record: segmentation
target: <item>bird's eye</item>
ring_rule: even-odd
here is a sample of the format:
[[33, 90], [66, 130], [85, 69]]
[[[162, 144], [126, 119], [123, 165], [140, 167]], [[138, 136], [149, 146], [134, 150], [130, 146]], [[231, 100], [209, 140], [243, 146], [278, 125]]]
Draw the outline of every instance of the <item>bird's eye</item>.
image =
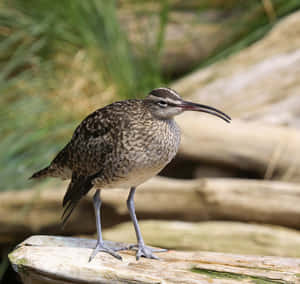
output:
[[161, 107], [165, 107], [163, 108], [167, 107], [168, 103], [164, 101], [158, 101], [157, 104], [158, 105]]

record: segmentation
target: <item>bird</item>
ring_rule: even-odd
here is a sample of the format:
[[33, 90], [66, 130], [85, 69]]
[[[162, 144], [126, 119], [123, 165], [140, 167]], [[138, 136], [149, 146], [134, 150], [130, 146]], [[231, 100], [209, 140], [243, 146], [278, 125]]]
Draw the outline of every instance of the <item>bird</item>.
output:
[[[96, 220], [97, 242], [89, 259], [90, 262], [99, 252], [105, 252], [118, 259], [122, 259], [118, 251], [124, 249], [136, 250], [136, 260], [142, 257], [153, 259], [159, 259], [155, 253], [165, 251], [164, 249], [156, 249], [146, 245], [141, 233], [135, 211], [134, 195], [138, 186], [159, 173], [175, 156], [179, 147], [181, 134], [180, 129], [175, 121], [174, 117], [186, 111], [197, 111], [211, 114], [229, 123], [231, 119], [227, 114], [213, 107], [184, 100], [175, 90], [165, 87], [161, 87], [151, 90], [147, 96], [141, 99], [130, 99], [112, 103], [89, 114], [76, 128], [70, 141], [56, 156], [48, 166], [34, 173], [30, 179], [53, 177], [70, 181], [62, 202], [64, 210], [62, 216], [62, 224], [64, 225], [83, 196], [94, 187], [93, 204]], [[137, 238], [137, 244], [117, 249], [108, 246], [102, 238], [101, 221], [101, 190], [120, 187], [129, 189], [127, 205]]]

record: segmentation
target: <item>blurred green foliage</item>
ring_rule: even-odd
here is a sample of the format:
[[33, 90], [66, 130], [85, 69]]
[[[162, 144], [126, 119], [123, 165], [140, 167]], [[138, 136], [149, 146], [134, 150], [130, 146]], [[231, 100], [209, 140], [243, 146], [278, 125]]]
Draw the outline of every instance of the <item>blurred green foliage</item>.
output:
[[[209, 64], [242, 48], [263, 35], [278, 18], [300, 7], [300, 0], [271, 0], [275, 13], [275, 19], [266, 12], [262, 1], [241, 1], [237, 0], [223, 1], [219, 0], [185, 1], [158, 0], [154, 1], [74, 0], [1, 0], [0, 5], [0, 128], [0, 190], [25, 188], [33, 185], [26, 180], [34, 171], [48, 164], [55, 154], [70, 138], [72, 131], [84, 115], [73, 108], [74, 104], [80, 105], [85, 103], [83, 99], [96, 92], [96, 101], [92, 109], [101, 108], [102, 99], [106, 86], [114, 95], [110, 100], [136, 97], [168, 81], [162, 75], [160, 65], [161, 50], [164, 46], [165, 32], [170, 10], [189, 9], [198, 12], [208, 9], [218, 9], [228, 13], [234, 11], [245, 15], [241, 23], [232, 23], [230, 28], [237, 29], [236, 37], [229, 39], [224, 52], [224, 46], [205, 61], [196, 64]], [[159, 26], [151, 45], [147, 40], [138, 46], [132, 44], [119, 22], [118, 7], [124, 5], [138, 5], [140, 10], [149, 4], [158, 4]], [[65, 92], [73, 98], [73, 104], [65, 104], [63, 100]], [[74, 90], [72, 86], [82, 79], [84, 87]], [[144, 31], [146, 40], [149, 31]], [[83, 58], [77, 62], [78, 57]], [[71, 77], [70, 81], [65, 79]]]

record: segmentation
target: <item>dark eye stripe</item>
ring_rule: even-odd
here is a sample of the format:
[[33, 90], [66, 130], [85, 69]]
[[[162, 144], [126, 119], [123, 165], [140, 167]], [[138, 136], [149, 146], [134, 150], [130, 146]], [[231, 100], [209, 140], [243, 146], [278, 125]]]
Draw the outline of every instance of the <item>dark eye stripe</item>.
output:
[[162, 107], [167, 107], [168, 105], [168, 103], [164, 101], [158, 101], [157, 104]]
[[174, 106], [175, 107], [179, 105], [177, 104], [169, 101], [167, 102], [168, 106]]

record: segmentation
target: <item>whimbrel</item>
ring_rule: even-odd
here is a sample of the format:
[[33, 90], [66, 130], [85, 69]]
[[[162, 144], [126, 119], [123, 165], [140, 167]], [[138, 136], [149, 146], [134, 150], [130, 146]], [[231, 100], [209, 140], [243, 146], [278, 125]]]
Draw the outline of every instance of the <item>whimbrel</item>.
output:
[[63, 224], [66, 222], [80, 199], [94, 187], [96, 189], [93, 200], [96, 219], [97, 237], [97, 244], [91, 255], [90, 260], [99, 252], [106, 252], [121, 260], [120, 254], [116, 254], [116, 250], [107, 246], [102, 239], [100, 211], [101, 205], [100, 191], [104, 188], [124, 187], [130, 189], [127, 204], [137, 237], [137, 244], [128, 248], [137, 250], [136, 257], [157, 258], [153, 252], [161, 251], [145, 246], [135, 213], [134, 198], [136, 187], [157, 174], [173, 159], [177, 152], [180, 141], [180, 130], [173, 117], [185, 111], [200, 111], [214, 115], [230, 123], [231, 119], [228, 115], [212, 107], [185, 101], [173, 90], [168, 88], [158, 88], [153, 90], [143, 99], [133, 99], [116, 102], [97, 110], [86, 117], [76, 129], [70, 141], [56, 156], [49, 166], [33, 174], [31, 178], [54, 177], [65, 179], [71, 179], [63, 200], [64, 211], [62, 217]]

